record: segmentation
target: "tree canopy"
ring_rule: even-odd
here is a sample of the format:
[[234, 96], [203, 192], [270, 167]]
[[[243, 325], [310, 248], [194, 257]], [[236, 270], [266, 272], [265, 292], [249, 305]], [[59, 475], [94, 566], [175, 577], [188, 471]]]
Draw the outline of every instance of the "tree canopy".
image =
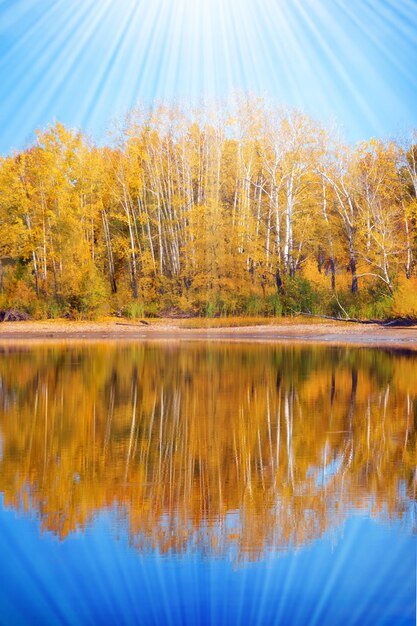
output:
[[406, 143], [373, 139], [353, 147], [335, 139], [335, 135], [299, 111], [276, 108], [258, 98], [242, 97], [234, 110], [223, 109], [190, 111], [183, 107], [160, 105], [150, 110], [139, 108], [127, 115], [109, 146], [98, 146], [88, 137], [58, 123], [37, 134], [36, 142], [20, 152], [0, 159], [0, 299], [3, 305], [24, 308], [37, 318], [67, 314], [90, 315], [119, 312], [132, 315], [155, 314], [174, 309], [201, 315], [287, 315], [299, 310], [368, 317], [417, 314], [416, 240], [417, 144], [415, 132]]

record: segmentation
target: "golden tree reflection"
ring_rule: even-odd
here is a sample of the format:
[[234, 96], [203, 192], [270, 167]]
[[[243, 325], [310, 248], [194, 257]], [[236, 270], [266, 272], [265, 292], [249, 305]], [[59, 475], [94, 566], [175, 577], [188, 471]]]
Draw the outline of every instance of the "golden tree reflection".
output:
[[0, 486], [6, 505], [40, 517], [43, 528], [63, 537], [77, 528], [85, 528], [100, 510], [116, 508], [121, 518], [128, 520], [130, 539], [138, 548], [180, 552], [194, 547], [214, 553], [233, 548], [238, 558], [255, 558], [268, 549], [302, 545], [337, 527], [352, 508], [368, 510], [383, 519], [400, 518], [412, 529], [416, 487], [417, 359], [413, 356], [360, 349], [283, 347], [233, 344], [172, 346], [108, 344], [91, 346], [57, 346], [23, 350], [4, 350], [0, 355], [0, 429], [2, 440]]

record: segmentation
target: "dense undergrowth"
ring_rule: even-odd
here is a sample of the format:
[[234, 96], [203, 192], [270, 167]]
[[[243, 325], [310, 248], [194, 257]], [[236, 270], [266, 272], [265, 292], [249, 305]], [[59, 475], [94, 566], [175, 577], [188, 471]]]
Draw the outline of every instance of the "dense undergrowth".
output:
[[375, 284], [354, 294], [347, 287], [334, 291], [323, 285], [301, 277], [296, 277], [286, 282], [279, 292], [275, 290], [267, 294], [253, 292], [248, 294], [219, 292], [187, 293], [187, 297], [161, 293], [158, 299], [147, 301], [141, 298], [134, 300], [125, 295], [112, 295], [100, 281], [86, 285], [86, 291], [66, 300], [59, 297], [36, 297], [23, 277], [9, 294], [5, 288], [0, 296], [0, 309], [15, 309], [29, 314], [32, 319], [49, 319], [60, 318], [93, 320], [106, 316], [117, 316], [132, 319], [163, 317], [182, 318], [250, 318], [262, 317], [268, 318], [293, 317], [303, 313], [336, 317], [381, 320], [397, 317], [417, 317], [417, 279], [402, 280], [393, 295]]

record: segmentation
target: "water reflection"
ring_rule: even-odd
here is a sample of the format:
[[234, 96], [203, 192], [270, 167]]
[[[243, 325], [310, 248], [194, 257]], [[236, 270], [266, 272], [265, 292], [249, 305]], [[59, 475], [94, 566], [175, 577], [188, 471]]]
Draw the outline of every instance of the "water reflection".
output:
[[285, 347], [234, 344], [173, 346], [108, 344], [98, 346], [46, 347], [27, 350], [3, 350], [0, 355], [0, 486], [5, 505], [40, 518], [42, 527], [63, 539], [77, 529], [85, 529], [102, 510], [116, 509], [120, 523], [127, 524], [130, 542], [140, 550], [176, 554], [196, 549], [207, 555], [233, 554], [236, 561], [260, 559], [266, 550], [282, 550], [306, 544], [339, 527], [354, 508], [386, 521], [397, 519], [409, 531], [415, 530], [417, 390], [417, 358], [371, 350]]

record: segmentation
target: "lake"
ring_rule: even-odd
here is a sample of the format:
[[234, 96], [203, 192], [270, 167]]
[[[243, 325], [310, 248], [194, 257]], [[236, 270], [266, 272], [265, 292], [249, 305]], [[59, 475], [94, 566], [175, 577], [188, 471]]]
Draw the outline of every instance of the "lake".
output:
[[0, 624], [293, 624], [330, 625], [345, 624], [416, 624], [417, 357], [410, 353], [356, 348], [239, 343], [80, 343], [2, 346], [0, 353]]

